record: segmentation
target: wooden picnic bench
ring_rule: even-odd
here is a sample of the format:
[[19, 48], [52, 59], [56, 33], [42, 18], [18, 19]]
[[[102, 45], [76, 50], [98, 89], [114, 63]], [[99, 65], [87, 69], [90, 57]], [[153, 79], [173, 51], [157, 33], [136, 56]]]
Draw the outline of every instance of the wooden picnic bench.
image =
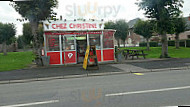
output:
[[144, 59], [147, 57], [145, 56], [149, 54], [145, 54], [144, 51], [144, 50], [128, 49], [125, 49], [124, 52], [125, 59], [129, 59], [127, 58], [132, 57], [133, 60], [135, 55], [136, 56], [138, 60], [139, 56], [143, 56]]

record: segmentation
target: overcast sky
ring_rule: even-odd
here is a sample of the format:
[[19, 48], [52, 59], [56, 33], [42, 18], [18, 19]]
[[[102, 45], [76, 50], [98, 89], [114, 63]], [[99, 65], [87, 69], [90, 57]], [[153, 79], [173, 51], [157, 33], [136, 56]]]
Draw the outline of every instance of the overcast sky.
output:
[[[55, 9], [58, 15], [57, 16], [58, 19], [60, 15], [62, 15], [64, 19], [74, 19], [81, 18], [90, 19], [88, 18], [98, 19], [111, 20], [124, 19], [127, 21], [131, 20], [138, 17], [144, 19], [143, 11], [138, 11], [138, 7], [139, 6], [135, 5], [136, 0], [58, 0], [59, 2], [58, 8]], [[10, 6], [8, 1], [0, 1], [0, 22], [7, 23], [12, 23], [16, 24], [17, 30], [17, 36], [20, 35], [22, 35], [22, 26], [23, 22], [16, 21], [16, 19], [18, 19], [22, 17]], [[184, 7], [182, 8], [183, 14], [183, 16], [187, 17], [190, 13], [190, 9], [189, 4], [190, 6], [190, 0], [184, 0]]]

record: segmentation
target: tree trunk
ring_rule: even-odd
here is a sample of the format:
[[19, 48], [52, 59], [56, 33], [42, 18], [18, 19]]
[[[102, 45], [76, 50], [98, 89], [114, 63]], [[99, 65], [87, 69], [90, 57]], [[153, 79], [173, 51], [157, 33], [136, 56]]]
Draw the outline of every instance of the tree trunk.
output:
[[3, 46], [3, 51], [4, 55], [7, 55], [7, 50], [6, 41], [5, 41], [1, 44], [3, 45], [2, 48]]
[[118, 38], [117, 40], [118, 48], [120, 48], [120, 42]]
[[35, 60], [36, 64], [41, 66], [42, 65], [41, 54], [40, 44], [37, 36], [38, 24], [38, 22], [32, 21], [30, 23], [31, 25], [34, 42], [33, 44], [34, 48], [33, 46], [34, 50], [34, 54], [35, 52], [36, 56]]
[[149, 39], [147, 37], [146, 41], [147, 39], [147, 49], [149, 52], [150, 48]]
[[179, 44], [179, 34], [176, 34], [175, 40], [176, 38], [175, 43], [176, 49], [179, 49], [180, 45]]
[[124, 45], [125, 48], [125, 41], [123, 41]]
[[162, 53], [160, 57], [161, 58], [169, 58], [168, 51], [168, 45], [167, 36], [165, 32], [162, 36]]

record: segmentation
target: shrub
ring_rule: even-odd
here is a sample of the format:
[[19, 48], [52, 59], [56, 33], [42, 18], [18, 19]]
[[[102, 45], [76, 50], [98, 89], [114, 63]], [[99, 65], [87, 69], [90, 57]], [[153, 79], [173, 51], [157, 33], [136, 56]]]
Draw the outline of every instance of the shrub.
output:
[[175, 46], [175, 41], [174, 40], [170, 40], [169, 42], [168, 40], [168, 46]]
[[[158, 47], [158, 42], [149, 42], [151, 48], [152, 47]], [[138, 45], [141, 47], [146, 47], [147, 45], [147, 43], [145, 42], [143, 42]]]

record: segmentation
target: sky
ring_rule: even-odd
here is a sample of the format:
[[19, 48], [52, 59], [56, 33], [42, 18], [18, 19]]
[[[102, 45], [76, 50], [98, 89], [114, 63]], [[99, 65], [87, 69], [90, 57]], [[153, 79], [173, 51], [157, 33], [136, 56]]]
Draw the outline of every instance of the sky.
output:
[[[63, 18], [64, 19], [71, 20], [80, 18], [89, 19], [98, 19], [96, 20], [104, 19], [105, 21], [112, 20], [124, 19], [127, 21], [129, 21], [133, 19], [138, 18], [146, 19], [143, 13], [145, 12], [143, 11], [138, 11], [139, 7], [135, 4], [137, 1], [138, 0], [58, 0], [59, 3], [57, 8], [54, 9], [54, 10], [57, 14], [57, 18], [59, 18], [60, 14]], [[21, 19], [21, 15], [20, 15], [14, 10], [15, 9], [8, 4], [11, 2], [5, 1], [0, 1], [0, 22], [5, 23], [13, 23], [16, 25], [17, 31], [16, 36], [21, 35], [22, 35], [22, 24], [27, 22], [28, 21], [23, 22], [17, 21], [17, 19]], [[190, 6], [190, 0], [184, 0], [184, 3], [183, 8], [180, 9], [183, 11], [183, 16], [186, 17], [190, 15], [190, 9], [189, 4]]]

